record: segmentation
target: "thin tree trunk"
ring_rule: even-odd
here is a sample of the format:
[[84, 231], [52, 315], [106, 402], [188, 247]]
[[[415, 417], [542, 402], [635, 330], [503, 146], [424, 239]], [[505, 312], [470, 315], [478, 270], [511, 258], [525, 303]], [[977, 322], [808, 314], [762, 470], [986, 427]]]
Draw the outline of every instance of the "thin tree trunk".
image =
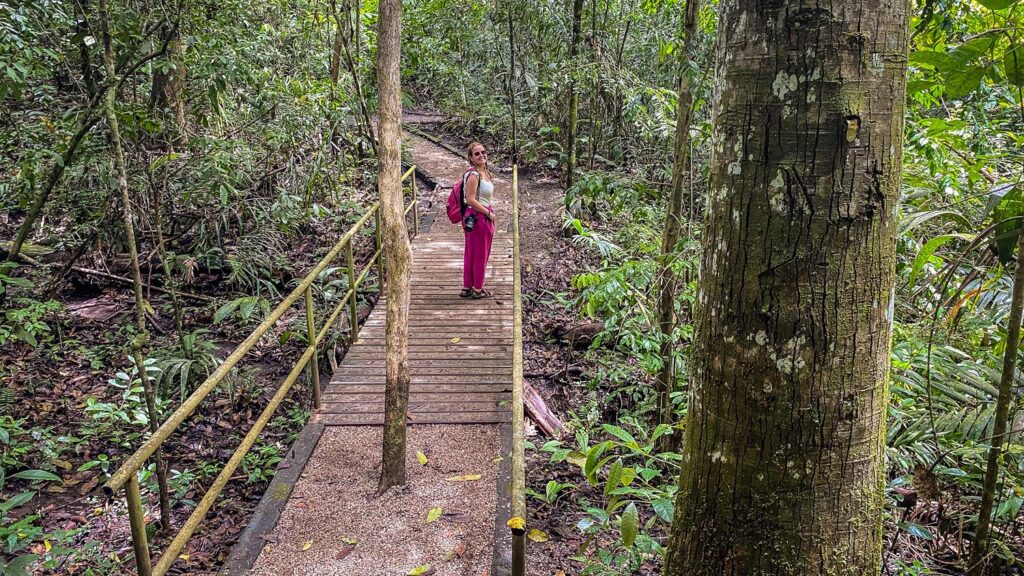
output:
[[750, 576], [877, 575], [881, 568], [885, 430], [894, 281], [896, 214], [899, 199], [908, 36], [908, 3], [877, 0], [839, 0], [828, 5], [789, 0], [768, 3], [721, 0], [713, 112], [714, 134], [693, 356], [694, 366], [675, 514], [665, 562], [665, 575]]
[[379, 100], [379, 187], [386, 275], [385, 290], [387, 299], [386, 318], [385, 410], [382, 469], [378, 489], [382, 493], [391, 487], [405, 483], [406, 419], [410, 378], [408, 360], [408, 314], [410, 298], [410, 277], [411, 255], [404, 214], [401, 181], [401, 115], [400, 84], [401, 26], [402, 9], [401, 0], [381, 0], [379, 4], [377, 71]]
[[[674, 355], [675, 343], [672, 336], [675, 328], [675, 294], [677, 286], [677, 279], [672, 267], [676, 256], [676, 248], [681, 235], [685, 176], [689, 162], [690, 139], [689, 135], [693, 102], [689, 69], [689, 60], [696, 28], [699, 0], [687, 0], [683, 39], [680, 62], [681, 69], [679, 85], [672, 186], [664, 224], [661, 255], [658, 274], [659, 295], [658, 308], [658, 323], [662, 338], [660, 348], [662, 363], [656, 382], [657, 399], [656, 423], [670, 425], [675, 421], [670, 395], [674, 387]], [[678, 450], [681, 437], [677, 432], [661, 437], [661, 451]]]
[[1010, 312], [1008, 317], [1007, 335], [993, 429], [993, 440], [989, 450], [975, 540], [973, 544], [968, 575], [979, 576], [986, 574], [989, 563], [989, 552], [991, 536], [991, 519], [1000, 467], [999, 462], [1007, 436], [1006, 432], [1009, 418], [1009, 411], [1013, 398], [1013, 383], [1020, 343], [1022, 316], [1024, 312], [1024, 230], [1018, 237], [1018, 254], [1012, 292]]
[[516, 5], [514, 0], [509, 4], [508, 21], [508, 31], [510, 60], [509, 69], [508, 86], [511, 114], [512, 158], [513, 165], [518, 163], [517, 115], [515, 95], [515, 41], [513, 19]]
[[[357, 100], [360, 110], [366, 137], [371, 146], [372, 154], [378, 155], [378, 148], [372, 125], [372, 122], [365, 99], [355, 62], [349, 46], [351, 39], [347, 34], [342, 43], [344, 58], [347, 68], [353, 80], [353, 84], [356, 90]], [[359, 51], [358, 42], [359, 30], [358, 26], [360, 1], [356, 0], [356, 19], [357, 25], [354, 32], [354, 36], [356, 40], [356, 58], [358, 58]], [[337, 24], [341, 25], [340, 20]]]
[[343, 27], [340, 15], [338, 11], [336, 0], [329, 1], [329, 8], [336, 25], [332, 46], [330, 64], [330, 74], [332, 85], [337, 85], [340, 77], [340, 69], [343, 41]]
[[[157, 431], [159, 425], [155, 403], [155, 395], [152, 384], [149, 380], [144, 361], [144, 350], [148, 337], [146, 326], [143, 285], [136, 242], [128, 183], [123, 150], [115, 108], [116, 88], [110, 88], [105, 92], [104, 107], [113, 149], [112, 159], [123, 206], [123, 223], [130, 256], [133, 277], [136, 306], [137, 334], [133, 339], [131, 344], [133, 357], [145, 395], [151, 433]], [[115, 60], [109, 23], [106, 0], [99, 0], [99, 10], [103, 34], [105, 70], [109, 83], [115, 85]], [[156, 474], [158, 479], [161, 520], [162, 530], [170, 529], [170, 508], [166, 469], [160, 450], [155, 453]]]
[[[576, 167], [576, 144], [578, 125], [578, 107], [579, 99], [575, 80], [570, 78], [568, 87], [570, 96], [568, 116], [568, 125], [566, 145], [567, 162], [566, 167], [566, 189], [572, 188], [574, 181], [574, 174]], [[576, 59], [579, 49], [583, 0], [573, 0], [572, 27], [572, 32], [569, 55], [570, 75], [576, 67]]]

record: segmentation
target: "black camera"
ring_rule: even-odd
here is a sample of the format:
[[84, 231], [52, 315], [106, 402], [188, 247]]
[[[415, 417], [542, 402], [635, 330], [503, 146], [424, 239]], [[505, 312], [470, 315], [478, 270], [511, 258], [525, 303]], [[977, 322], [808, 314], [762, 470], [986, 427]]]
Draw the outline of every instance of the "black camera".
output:
[[464, 217], [464, 229], [466, 233], [472, 232], [476, 222], [476, 216], [472, 214]]

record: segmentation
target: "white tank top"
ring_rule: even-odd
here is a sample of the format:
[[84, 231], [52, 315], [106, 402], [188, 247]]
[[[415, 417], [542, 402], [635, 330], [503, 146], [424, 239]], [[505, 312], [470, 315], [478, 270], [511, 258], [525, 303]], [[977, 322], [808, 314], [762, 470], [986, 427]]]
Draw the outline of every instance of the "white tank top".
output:
[[478, 175], [479, 183], [477, 193], [477, 200], [486, 207], [491, 208], [491, 200], [493, 193], [494, 187], [492, 182], [485, 180]]

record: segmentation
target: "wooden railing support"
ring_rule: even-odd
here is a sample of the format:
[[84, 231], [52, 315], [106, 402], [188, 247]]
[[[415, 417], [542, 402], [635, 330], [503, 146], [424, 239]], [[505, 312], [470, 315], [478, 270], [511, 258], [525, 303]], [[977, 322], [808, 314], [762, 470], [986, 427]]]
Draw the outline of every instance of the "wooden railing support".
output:
[[312, 359], [310, 365], [310, 383], [312, 391], [313, 401], [313, 408], [318, 410], [321, 406], [321, 396], [318, 353], [316, 347], [318, 341], [316, 337], [315, 318], [315, 312], [313, 304], [311, 287], [308, 287], [305, 292], [305, 302], [307, 326], [307, 339], [309, 347], [312, 348]]

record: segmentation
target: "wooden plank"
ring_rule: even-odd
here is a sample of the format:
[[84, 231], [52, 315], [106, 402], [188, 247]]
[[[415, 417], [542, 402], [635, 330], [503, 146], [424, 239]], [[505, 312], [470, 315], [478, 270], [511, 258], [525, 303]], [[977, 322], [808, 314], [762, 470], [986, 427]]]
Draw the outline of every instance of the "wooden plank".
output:
[[[511, 412], [489, 412], [463, 413], [459, 412], [446, 414], [414, 414], [408, 425], [461, 424], [494, 424], [509, 423], [511, 419]], [[318, 421], [327, 426], [383, 426], [383, 413], [379, 414], [326, 414], [318, 415]]]

